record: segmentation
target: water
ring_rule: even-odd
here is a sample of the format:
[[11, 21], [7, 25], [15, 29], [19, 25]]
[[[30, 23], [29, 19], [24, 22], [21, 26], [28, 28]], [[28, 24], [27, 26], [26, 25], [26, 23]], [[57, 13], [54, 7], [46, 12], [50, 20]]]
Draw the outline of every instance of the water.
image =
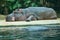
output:
[[[60, 26], [40, 26], [34, 25], [36, 26], [32, 26], [20, 27], [13, 27], [9, 29], [4, 29], [3, 31], [0, 27], [0, 40], [60, 40]], [[2, 28], [4, 28], [3, 26]], [[6, 26], [6, 28], [7, 28], [7, 27]], [[13, 29], [14, 28], [16, 29]]]

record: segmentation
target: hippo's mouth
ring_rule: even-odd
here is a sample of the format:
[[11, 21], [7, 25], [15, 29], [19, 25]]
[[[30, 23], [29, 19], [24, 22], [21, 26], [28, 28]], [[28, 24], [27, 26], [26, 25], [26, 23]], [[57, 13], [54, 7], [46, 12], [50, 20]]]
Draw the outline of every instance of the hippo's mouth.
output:
[[6, 22], [8, 22], [15, 21], [15, 17], [6, 17]]
[[12, 17], [12, 21], [15, 21], [15, 17]]

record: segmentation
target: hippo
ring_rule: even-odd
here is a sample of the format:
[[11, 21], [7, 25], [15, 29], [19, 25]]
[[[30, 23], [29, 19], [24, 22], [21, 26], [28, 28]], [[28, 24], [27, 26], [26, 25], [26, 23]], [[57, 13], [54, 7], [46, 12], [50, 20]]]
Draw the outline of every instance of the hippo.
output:
[[57, 16], [55, 10], [51, 8], [43, 7], [27, 7], [29, 8], [21, 9], [17, 10], [17, 9], [10, 14], [6, 17], [6, 21], [29, 21], [42, 20], [53, 19], [57, 19]]

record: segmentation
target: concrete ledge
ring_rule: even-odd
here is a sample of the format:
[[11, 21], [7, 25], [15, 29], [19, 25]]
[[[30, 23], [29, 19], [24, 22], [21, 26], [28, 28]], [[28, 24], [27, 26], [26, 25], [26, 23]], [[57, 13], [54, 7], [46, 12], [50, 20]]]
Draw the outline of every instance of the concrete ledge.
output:
[[40, 20], [36, 21], [31, 21], [29, 22], [23, 21], [11, 22], [0, 21], [0, 26], [4, 26], [13, 25], [35, 25], [39, 24], [37, 25], [42, 24], [53, 24], [60, 23], [60, 20]]

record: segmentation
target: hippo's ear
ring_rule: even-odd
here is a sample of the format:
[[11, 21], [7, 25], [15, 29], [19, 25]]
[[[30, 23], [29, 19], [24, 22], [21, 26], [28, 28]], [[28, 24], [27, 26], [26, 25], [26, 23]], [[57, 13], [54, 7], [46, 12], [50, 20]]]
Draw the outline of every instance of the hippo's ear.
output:
[[23, 10], [21, 9], [19, 9], [19, 13], [24, 14]]
[[20, 12], [22, 12], [22, 9], [19, 9]]

